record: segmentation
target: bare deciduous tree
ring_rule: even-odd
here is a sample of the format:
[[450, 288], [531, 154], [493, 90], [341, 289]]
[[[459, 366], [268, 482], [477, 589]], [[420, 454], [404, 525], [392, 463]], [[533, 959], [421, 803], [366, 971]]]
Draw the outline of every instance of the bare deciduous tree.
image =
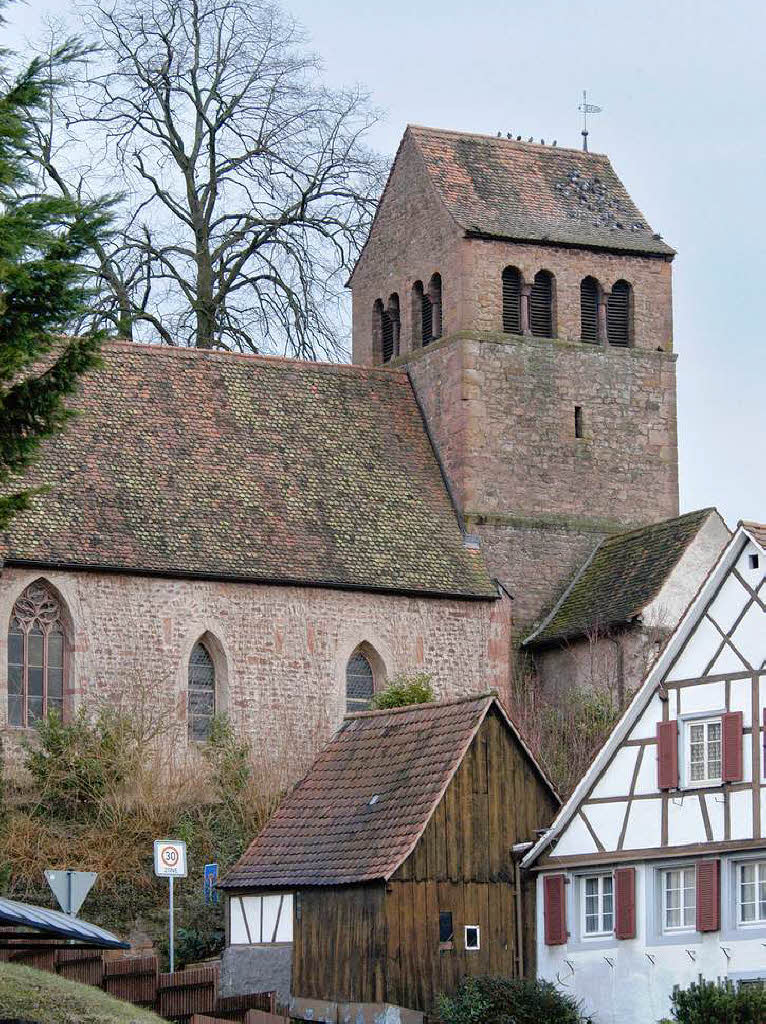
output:
[[345, 277], [366, 235], [382, 181], [383, 164], [365, 145], [364, 136], [376, 117], [361, 91], [334, 91], [321, 86], [319, 65], [296, 24], [272, 4], [256, 0], [95, 0], [84, 11], [87, 33], [95, 38], [98, 53], [88, 67], [87, 82], [73, 85], [70, 106], [62, 119], [54, 109], [38, 133], [39, 157], [47, 182], [63, 192], [82, 192], [97, 168], [71, 165], [69, 139], [74, 131], [103, 168], [112, 168], [124, 198], [124, 224], [110, 247], [94, 253], [93, 271], [103, 295], [103, 312], [123, 334], [144, 336], [148, 329], [170, 344], [277, 350], [308, 358], [339, 355], [337, 316]]

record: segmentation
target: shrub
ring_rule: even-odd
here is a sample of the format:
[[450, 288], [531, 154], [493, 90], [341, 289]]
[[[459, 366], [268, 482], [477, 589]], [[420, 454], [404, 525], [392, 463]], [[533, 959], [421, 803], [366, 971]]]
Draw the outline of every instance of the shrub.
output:
[[387, 687], [373, 697], [373, 708], [381, 710], [431, 702], [435, 699], [431, 683], [431, 675], [427, 673], [419, 673], [409, 676], [402, 674], [393, 677]]
[[676, 989], [671, 998], [671, 1019], [660, 1024], [668, 1024], [672, 1021], [678, 1024], [762, 1024], [766, 1019], [766, 988], [759, 985], [748, 985], [737, 988], [729, 981], [716, 982], [701, 980], [697, 983], [692, 983], [688, 989]]
[[582, 1014], [579, 1004], [572, 997], [560, 992], [550, 981], [488, 977], [464, 978], [453, 996], [440, 996], [438, 1003], [438, 1011], [443, 1024], [543, 1024], [592, 1024], [592, 1019]]

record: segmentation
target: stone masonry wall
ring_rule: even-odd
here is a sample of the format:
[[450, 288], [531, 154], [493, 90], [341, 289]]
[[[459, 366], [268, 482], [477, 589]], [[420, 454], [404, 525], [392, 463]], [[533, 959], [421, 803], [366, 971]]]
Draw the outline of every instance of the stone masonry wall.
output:
[[624, 279], [633, 287], [633, 345], [638, 349], [672, 351], [672, 292], [671, 263], [664, 259], [597, 252], [584, 249], [550, 247], [528, 244], [467, 239], [462, 242], [464, 248], [461, 321], [460, 330], [502, 331], [502, 272], [506, 266], [515, 266], [521, 273], [523, 282], [531, 284], [537, 271], [548, 270], [554, 277], [554, 336], [565, 340], [580, 341], [580, 283], [585, 276], [594, 276], [604, 290], [609, 291], [617, 280]]
[[[678, 514], [675, 355], [639, 349], [613, 349], [579, 343], [471, 332], [444, 340], [410, 357], [410, 373], [469, 529], [482, 535], [489, 568], [514, 594], [514, 620], [522, 630], [552, 603], [570, 576], [604, 534]], [[582, 408], [584, 437], [575, 437], [575, 406]]]
[[395, 168], [381, 200], [371, 233], [351, 280], [353, 299], [353, 363], [367, 365], [373, 364], [373, 306], [378, 298], [386, 305], [392, 292], [399, 295], [401, 328], [400, 351], [403, 355], [413, 349], [412, 286], [419, 279], [426, 289], [432, 276], [436, 271], [442, 275], [442, 313], [443, 335], [458, 330], [463, 321], [463, 302], [461, 293], [463, 249], [461, 242], [461, 232], [436, 194], [422, 167], [421, 157], [409, 137], [405, 137], [397, 157]]
[[438, 697], [465, 695], [495, 687], [507, 698], [510, 636], [510, 602], [418, 598], [336, 590], [162, 579], [102, 573], [52, 572], [4, 567], [0, 583], [0, 679], [0, 721], [11, 743], [20, 730], [7, 728], [7, 626], [15, 600], [29, 583], [41, 578], [54, 586], [63, 600], [72, 636], [68, 675], [70, 708], [91, 699], [129, 702], [157, 698], [174, 712], [181, 736], [186, 737], [187, 671], [192, 645], [205, 634], [216, 665], [219, 708], [227, 710], [235, 726], [251, 737], [256, 747], [274, 755], [299, 751], [303, 764], [340, 723], [345, 712], [345, 667], [351, 652], [363, 641], [375, 650], [376, 686], [383, 684], [383, 675], [424, 670], [433, 674], [433, 684]]

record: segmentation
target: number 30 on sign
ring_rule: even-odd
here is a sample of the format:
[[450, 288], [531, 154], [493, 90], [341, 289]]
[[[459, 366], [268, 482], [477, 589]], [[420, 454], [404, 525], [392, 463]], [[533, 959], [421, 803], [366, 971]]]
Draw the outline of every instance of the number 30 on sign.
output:
[[187, 873], [186, 846], [185, 841], [175, 840], [154, 840], [154, 867], [156, 876], [181, 877], [186, 877]]

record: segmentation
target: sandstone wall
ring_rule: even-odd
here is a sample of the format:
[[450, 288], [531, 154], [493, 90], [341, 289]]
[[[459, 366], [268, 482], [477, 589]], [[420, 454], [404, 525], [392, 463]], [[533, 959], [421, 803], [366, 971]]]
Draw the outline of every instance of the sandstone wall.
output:
[[345, 667], [351, 653], [361, 642], [373, 646], [377, 686], [398, 672], [430, 671], [438, 697], [466, 695], [494, 687], [508, 695], [510, 602], [435, 599], [322, 589], [162, 579], [102, 573], [52, 572], [4, 567], [0, 580], [0, 698], [0, 723], [12, 740], [21, 731], [7, 728], [7, 626], [15, 600], [29, 583], [41, 578], [56, 588], [64, 603], [71, 635], [67, 699], [70, 709], [91, 698], [113, 701], [158, 699], [173, 712], [181, 736], [186, 738], [187, 665], [193, 644], [205, 635], [216, 665], [219, 706], [265, 753], [299, 749], [305, 760], [341, 722], [345, 709]]

